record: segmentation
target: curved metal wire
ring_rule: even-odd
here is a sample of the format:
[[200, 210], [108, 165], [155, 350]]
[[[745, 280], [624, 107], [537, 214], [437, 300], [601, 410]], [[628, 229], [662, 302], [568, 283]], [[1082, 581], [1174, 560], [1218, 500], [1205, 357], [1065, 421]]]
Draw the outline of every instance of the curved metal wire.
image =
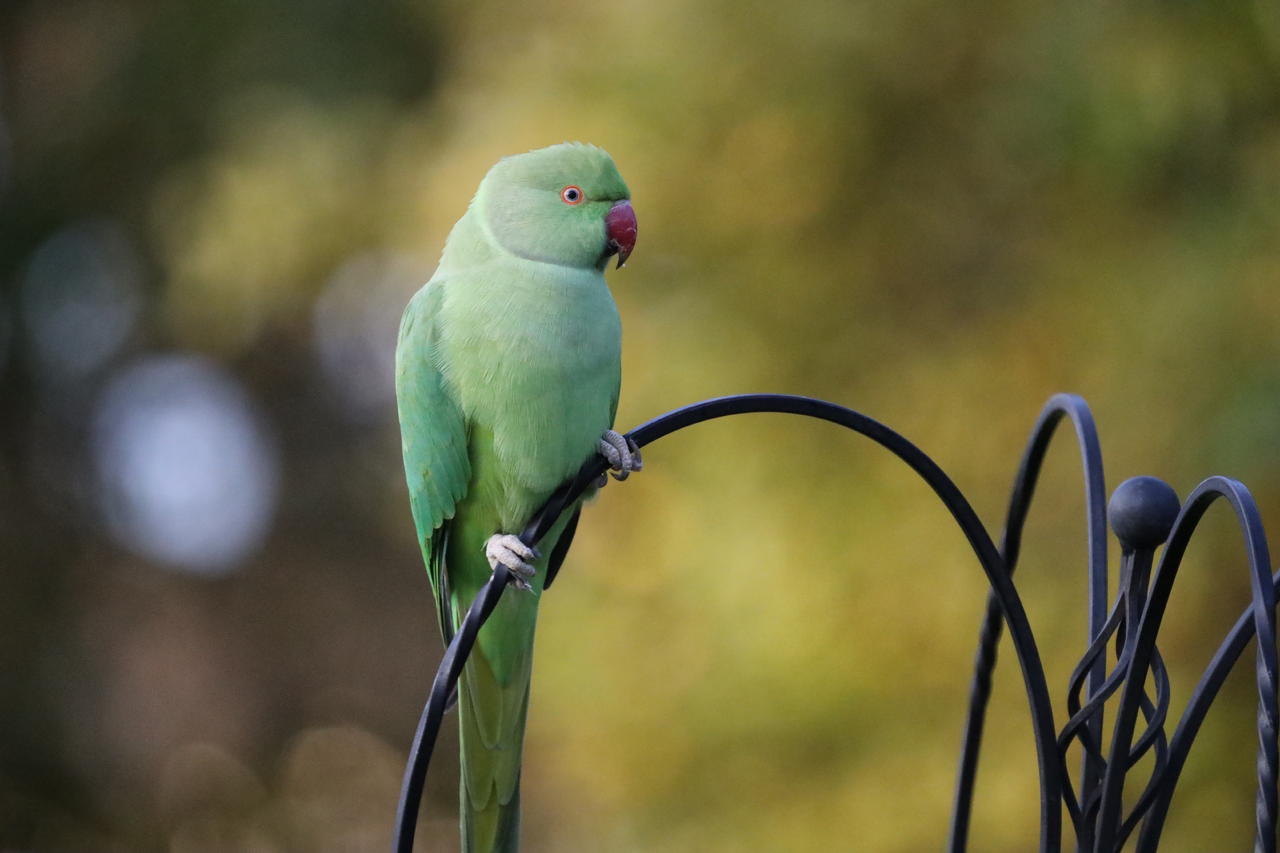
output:
[[[1033, 633], [1004, 561], [969, 502], [940, 467], [906, 438], [886, 426], [854, 410], [812, 398], [771, 394], [753, 394], [712, 399], [684, 407], [649, 421], [629, 433], [629, 437], [642, 447], [678, 430], [713, 419], [742, 414], [768, 412], [807, 416], [836, 424], [861, 434], [887, 449], [913, 469], [934, 491], [965, 535], [987, 577], [993, 597], [1009, 627], [1010, 636], [1021, 667], [1032, 720], [1039, 770], [1041, 810], [1041, 853], [1059, 853], [1061, 842], [1061, 770], [1049, 693]], [[416, 732], [398, 809], [395, 851], [411, 853], [423, 786], [447, 701], [479, 631], [508, 585], [507, 571], [500, 567], [483, 587], [445, 653]], [[605, 463], [597, 457], [588, 462], [570, 484], [555, 493], [522, 534], [525, 543], [537, 544], [559, 517], [603, 471]]]
[[[1100, 444], [1094, 419], [1086, 401], [1074, 394], [1056, 394], [1045, 404], [1030, 434], [1012, 489], [1001, 549], [1008, 572], [1012, 575], [1019, 557], [1022, 535], [1042, 465], [1058, 425], [1068, 417], [1074, 426], [1082, 462], [1085, 492], [1088, 557], [1088, 638], [1090, 642], [1101, 635], [1107, 619], [1107, 565], [1106, 492]], [[948, 846], [949, 853], [962, 853], [966, 848], [978, 760], [986, 710], [991, 693], [998, 646], [1003, 627], [1002, 610], [993, 592], [988, 598], [975, 659]], [[1101, 759], [1086, 749], [1082, 771], [1082, 798], [1088, 799], [1101, 775]], [[1087, 668], [1090, 697], [1098, 692], [1105, 677], [1105, 659], [1100, 656]], [[1103, 721], [1101, 707], [1092, 710], [1086, 727], [1095, 742], [1100, 739]]]
[[[1256, 632], [1254, 608], [1250, 606], [1240, 615], [1215, 653], [1197, 685], [1170, 742], [1169, 755], [1165, 771], [1151, 782], [1156, 797], [1139, 835], [1136, 853], [1155, 853], [1158, 842], [1177, 781], [1192, 744], [1206, 715], [1228, 675]], [[1272, 584], [1280, 584], [1280, 570], [1272, 574]]]
[[[1219, 498], [1225, 498], [1233, 507], [1244, 534], [1253, 597], [1251, 610], [1257, 642], [1258, 735], [1256, 853], [1276, 853], [1276, 793], [1277, 771], [1277, 721], [1280, 717], [1277, 693], [1277, 660], [1275, 622], [1276, 595], [1266, 540], [1254, 500], [1242, 483], [1223, 477], [1211, 477], [1200, 484], [1186, 500], [1169, 536], [1133, 641], [1132, 657], [1113, 730], [1110, 755], [1103, 781], [1096, 850], [1113, 851], [1121, 842], [1122, 795], [1130, 744], [1144, 684], [1155, 650], [1155, 641], [1186, 546], [1209, 505]], [[1176, 776], [1170, 759], [1163, 771], [1157, 801], [1166, 801], [1171, 795]], [[1163, 802], [1163, 808], [1151, 812], [1156, 821], [1146, 838], [1148, 844], [1155, 845], [1168, 803]], [[1178, 741], [1177, 767], [1181, 769], [1190, 741]]]

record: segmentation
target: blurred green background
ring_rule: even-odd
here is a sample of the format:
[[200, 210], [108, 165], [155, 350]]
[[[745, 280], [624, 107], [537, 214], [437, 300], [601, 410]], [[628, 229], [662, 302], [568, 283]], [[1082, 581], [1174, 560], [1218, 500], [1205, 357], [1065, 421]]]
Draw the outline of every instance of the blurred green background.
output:
[[[818, 395], [862, 410], [902, 431], [943, 464], [996, 533], [1021, 445], [1042, 401], [1059, 389], [1085, 394], [1099, 419], [1111, 486], [1139, 472], [1166, 477], [1183, 495], [1211, 472], [1244, 478], [1273, 522], [1280, 508], [1280, 7], [1271, 0], [1105, 4], [888, 2], [465, 2], [6, 0], [0, 15], [0, 848], [37, 851], [385, 851], [405, 752], [440, 649], [403, 486], [390, 368], [398, 318], [486, 169], [499, 156], [576, 138], [610, 150], [631, 185], [642, 234], [632, 263], [609, 275], [626, 327], [620, 428], [704, 396], [763, 390]], [[882, 450], [823, 425], [763, 415], [702, 426], [653, 446], [643, 475], [609, 488], [589, 511], [541, 622], [524, 777], [526, 849], [538, 851], [937, 850], [943, 842], [984, 581], [964, 542], [927, 489]], [[1070, 441], [1052, 451], [1018, 574], [1061, 714], [1065, 682], [1084, 643], [1082, 489]], [[1253, 687], [1246, 663], [1209, 719], [1173, 805], [1167, 850], [1247, 849], [1253, 826]], [[1163, 634], [1176, 711], [1248, 594], [1239, 537], [1220, 508], [1194, 545]], [[1005, 646], [979, 781], [973, 850], [1034, 850], [1038, 821], [1034, 757], [1019, 676]], [[456, 850], [456, 741], [451, 717], [429, 785], [420, 850]]]

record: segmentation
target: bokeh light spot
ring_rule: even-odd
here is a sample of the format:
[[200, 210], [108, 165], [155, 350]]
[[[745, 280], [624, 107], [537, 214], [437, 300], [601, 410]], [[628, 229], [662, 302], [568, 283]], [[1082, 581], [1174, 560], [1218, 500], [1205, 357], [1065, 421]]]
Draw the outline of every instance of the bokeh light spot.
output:
[[159, 563], [200, 574], [219, 574], [230, 570], [263, 542], [273, 516], [279, 481], [277, 453], [243, 391], [228, 374], [208, 361], [189, 356], [153, 357], [128, 367], [109, 381], [93, 421], [93, 449], [99, 480], [100, 507], [111, 531], [122, 544]]

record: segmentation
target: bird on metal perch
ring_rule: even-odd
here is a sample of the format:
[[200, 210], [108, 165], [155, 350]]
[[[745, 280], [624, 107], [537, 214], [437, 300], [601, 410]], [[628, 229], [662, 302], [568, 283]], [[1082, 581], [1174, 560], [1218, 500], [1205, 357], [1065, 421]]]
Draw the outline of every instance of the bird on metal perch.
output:
[[501, 601], [490, 629], [481, 635], [457, 690], [461, 736], [461, 797], [463, 848], [470, 853], [518, 849], [520, 766], [532, 667], [534, 631], [544, 579], [559, 567], [577, 523], [577, 504], [542, 538], [540, 550], [518, 536], [531, 515], [594, 454], [603, 453], [618, 480], [641, 468], [640, 449], [612, 429], [619, 396], [621, 333], [619, 315], [602, 273], [613, 255], [621, 268], [633, 250], [638, 228], [628, 189], [608, 153], [592, 145], [566, 143], [502, 159], [486, 175], [469, 207], [450, 233], [437, 271], [409, 303], [402, 321], [396, 360], [396, 384], [405, 468], [413, 515], [446, 645], [452, 638], [468, 605], [499, 567], [520, 592]]

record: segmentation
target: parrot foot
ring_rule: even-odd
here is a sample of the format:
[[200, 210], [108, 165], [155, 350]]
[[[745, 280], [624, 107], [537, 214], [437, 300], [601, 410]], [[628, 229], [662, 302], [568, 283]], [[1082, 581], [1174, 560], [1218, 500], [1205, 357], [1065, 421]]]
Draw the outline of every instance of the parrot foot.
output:
[[[611, 474], [617, 481], [624, 481], [631, 473], [644, 469], [639, 447], [632, 439], [612, 430], [607, 430], [598, 442], [598, 451], [608, 462]], [[606, 481], [603, 475], [597, 485], [602, 486]]]
[[510, 571], [510, 584], [525, 591], [532, 592], [532, 587], [529, 582], [535, 575], [536, 569], [529, 561], [537, 559], [539, 555], [535, 549], [527, 545], [515, 534], [494, 533], [485, 543], [485, 553], [491, 568], [495, 570], [500, 563]]

